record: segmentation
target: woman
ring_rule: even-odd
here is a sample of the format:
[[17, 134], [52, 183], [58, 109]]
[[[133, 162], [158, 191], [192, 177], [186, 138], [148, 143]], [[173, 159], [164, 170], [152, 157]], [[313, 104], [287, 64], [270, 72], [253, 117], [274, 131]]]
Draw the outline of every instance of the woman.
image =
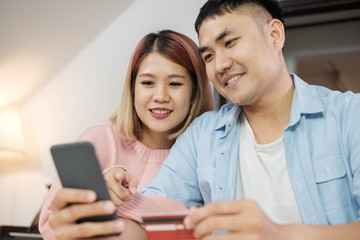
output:
[[[148, 185], [159, 169], [161, 164], [168, 154], [171, 147], [176, 139], [197, 116], [206, 111], [213, 109], [213, 98], [210, 85], [207, 80], [205, 69], [196, 44], [189, 38], [184, 35], [169, 30], [165, 30], [157, 33], [151, 33], [145, 36], [138, 44], [131, 58], [120, 104], [111, 118], [111, 124], [92, 127], [86, 131], [79, 137], [78, 141], [90, 141], [94, 146], [101, 165], [105, 171], [116, 166], [121, 166], [133, 174], [139, 180], [138, 189]], [[45, 239], [70, 239], [90, 237], [102, 234], [118, 232], [123, 229], [124, 225], [137, 223], [124, 219], [103, 223], [86, 223], [76, 224], [76, 220], [90, 215], [104, 213], [104, 211], [113, 212], [120, 203], [94, 202], [95, 198], [94, 194], [86, 190], [62, 189], [58, 179], [52, 186], [42, 208], [39, 227], [40, 231]], [[122, 176], [115, 176], [120, 182]], [[113, 192], [109, 186], [112, 196], [114, 200]], [[83, 203], [79, 204], [68, 205], [71, 203]], [[137, 190], [130, 188], [133, 193]], [[139, 236], [139, 240], [145, 236]]]

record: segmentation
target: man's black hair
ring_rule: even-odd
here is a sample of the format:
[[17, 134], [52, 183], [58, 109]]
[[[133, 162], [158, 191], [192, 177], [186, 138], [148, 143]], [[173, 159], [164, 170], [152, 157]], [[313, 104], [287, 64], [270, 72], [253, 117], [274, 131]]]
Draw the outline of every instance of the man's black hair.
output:
[[279, 1], [275, 0], [208, 0], [200, 9], [200, 11], [195, 22], [195, 30], [199, 35], [199, 30], [200, 26], [205, 19], [218, 15], [222, 15], [226, 12], [232, 12], [240, 6], [244, 4], [253, 4], [261, 6], [267, 10], [272, 17], [277, 19], [283, 22], [282, 10]]

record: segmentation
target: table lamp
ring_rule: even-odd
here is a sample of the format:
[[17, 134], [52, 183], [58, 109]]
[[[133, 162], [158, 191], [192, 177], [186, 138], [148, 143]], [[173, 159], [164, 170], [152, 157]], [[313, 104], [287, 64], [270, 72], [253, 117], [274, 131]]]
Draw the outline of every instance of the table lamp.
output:
[[5, 161], [9, 163], [23, 161], [25, 158], [25, 148], [23, 132], [19, 114], [17, 109], [13, 107], [7, 107], [0, 110], [0, 162]]

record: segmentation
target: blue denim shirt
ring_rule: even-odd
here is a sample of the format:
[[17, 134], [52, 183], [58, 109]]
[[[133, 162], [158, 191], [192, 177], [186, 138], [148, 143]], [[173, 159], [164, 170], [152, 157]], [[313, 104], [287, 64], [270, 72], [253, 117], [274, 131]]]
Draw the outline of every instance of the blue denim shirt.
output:
[[[295, 75], [291, 74], [295, 87], [292, 103], [290, 121], [283, 133], [286, 153], [286, 159], [290, 180], [304, 224], [339, 224], [359, 220], [360, 212], [360, 96], [350, 92], [342, 93], [317, 86], [308, 85]], [[168, 197], [181, 202], [187, 206], [199, 206], [214, 201], [225, 201], [234, 200], [239, 147], [239, 135], [240, 127], [239, 118], [242, 108], [229, 103], [217, 111], [208, 112], [197, 118], [177, 140], [160, 170], [149, 186], [141, 190], [145, 194], [154, 194]]]

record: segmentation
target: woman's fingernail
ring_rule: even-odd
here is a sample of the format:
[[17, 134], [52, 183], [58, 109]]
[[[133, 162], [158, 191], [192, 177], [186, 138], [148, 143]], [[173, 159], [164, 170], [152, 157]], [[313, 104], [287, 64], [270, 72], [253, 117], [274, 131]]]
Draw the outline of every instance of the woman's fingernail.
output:
[[135, 194], [137, 190], [136, 191], [136, 187], [133, 187], [130, 189], [131, 193]]
[[119, 221], [115, 221], [113, 226], [115, 230], [123, 230], [124, 226], [124, 223], [122, 221], [118, 220]]
[[92, 201], [96, 200], [96, 194], [93, 192], [88, 192], [86, 195], [86, 200], [88, 201]]
[[107, 211], [108, 212], [113, 212], [114, 210], [114, 204], [112, 202], [108, 201], [106, 201], [103, 205], [103, 209]]

